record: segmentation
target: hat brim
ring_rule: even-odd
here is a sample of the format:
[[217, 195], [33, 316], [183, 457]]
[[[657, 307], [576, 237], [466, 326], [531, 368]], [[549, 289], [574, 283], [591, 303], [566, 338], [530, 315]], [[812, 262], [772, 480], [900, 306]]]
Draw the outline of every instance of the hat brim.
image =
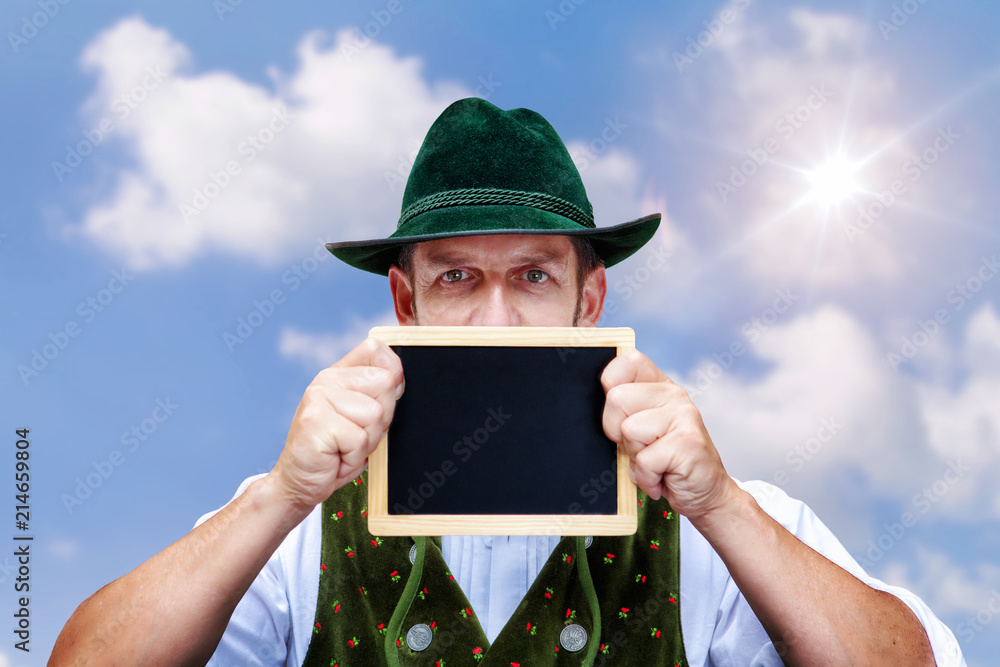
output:
[[[635, 253], [654, 236], [662, 216], [658, 213], [617, 225], [603, 228], [587, 228], [558, 214], [527, 207], [497, 206], [455, 206], [424, 213], [407, 225], [404, 234], [399, 230], [386, 239], [326, 243], [326, 248], [337, 258], [355, 268], [381, 275], [388, 275], [390, 267], [396, 263], [400, 248], [408, 244], [454, 237], [505, 234], [554, 235], [580, 236], [588, 239], [606, 267], [619, 263]], [[475, 218], [476, 229], [468, 229], [470, 218]]]

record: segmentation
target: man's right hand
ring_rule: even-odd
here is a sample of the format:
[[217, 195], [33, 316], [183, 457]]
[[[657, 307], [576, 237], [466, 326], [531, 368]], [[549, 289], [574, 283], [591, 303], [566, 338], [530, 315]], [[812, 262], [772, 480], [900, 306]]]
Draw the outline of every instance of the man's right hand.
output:
[[402, 365], [398, 356], [383, 342], [374, 338], [368, 338], [332, 366], [320, 372], [306, 390], [293, 418], [285, 446], [276, 465], [267, 478], [280, 498], [285, 499], [293, 506], [307, 512], [361, 472], [386, 431], [394, 413], [396, 400], [402, 395], [404, 384]]
[[282, 455], [269, 475], [252, 483], [246, 491], [188, 534], [129, 573], [107, 585], [80, 605], [59, 635], [49, 665], [205, 664], [213, 653], [237, 604], [283, 539], [318, 504], [360, 472], [387, 429], [404, 384], [400, 358], [383, 342], [369, 338], [331, 367], [321, 371], [305, 391], [292, 422]]

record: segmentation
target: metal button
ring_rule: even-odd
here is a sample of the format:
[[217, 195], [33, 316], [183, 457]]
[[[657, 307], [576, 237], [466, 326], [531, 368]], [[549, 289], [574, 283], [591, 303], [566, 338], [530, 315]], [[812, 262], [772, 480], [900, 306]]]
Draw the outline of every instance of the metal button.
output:
[[433, 636], [433, 631], [427, 624], [419, 623], [411, 627], [407, 633], [406, 638], [407, 646], [414, 651], [422, 651], [428, 648], [431, 643]]
[[410, 547], [409, 553], [409, 560], [411, 564], [415, 564], [415, 561], [417, 553], [417, 545], [415, 544]]
[[575, 652], [580, 650], [587, 644], [588, 634], [584, 627], [578, 624], [571, 624], [563, 628], [560, 634], [560, 643], [564, 649], [571, 652]]
[[490, 537], [483, 537], [484, 545], [487, 549], [492, 549], [494, 541], [493, 536], [488, 536]]
[[586, 536], [584, 542], [585, 548], [589, 548], [592, 545], [594, 538], [593, 536]]

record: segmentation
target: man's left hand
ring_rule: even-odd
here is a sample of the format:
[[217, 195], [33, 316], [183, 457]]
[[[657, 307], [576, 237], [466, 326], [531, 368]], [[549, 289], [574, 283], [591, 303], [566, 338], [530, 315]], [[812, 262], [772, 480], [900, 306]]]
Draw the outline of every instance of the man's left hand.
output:
[[696, 408], [683, 388], [672, 381], [644, 355], [636, 350], [630, 350], [615, 358], [604, 370], [601, 379], [606, 395], [603, 423], [604, 432], [613, 441], [622, 445], [632, 462], [632, 470], [637, 486], [654, 499], [665, 496], [673, 509], [693, 520], [709, 516], [713, 511], [725, 508], [739, 493], [738, 487], [729, 476]]

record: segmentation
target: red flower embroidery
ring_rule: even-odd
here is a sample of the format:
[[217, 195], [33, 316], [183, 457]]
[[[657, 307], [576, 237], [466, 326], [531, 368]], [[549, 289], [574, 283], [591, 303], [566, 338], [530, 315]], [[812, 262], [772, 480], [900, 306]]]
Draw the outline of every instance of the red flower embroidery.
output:
[[321, 571], [325, 571], [327, 568], [325, 564], [323, 563], [321, 563]]
[[482, 653], [482, 651], [481, 647], [475, 647], [472, 652], [473, 652], [474, 655], [477, 655]]
[[670, 597], [669, 599], [668, 597], [668, 602], [675, 604], [677, 603], [677, 601], [674, 597]]

